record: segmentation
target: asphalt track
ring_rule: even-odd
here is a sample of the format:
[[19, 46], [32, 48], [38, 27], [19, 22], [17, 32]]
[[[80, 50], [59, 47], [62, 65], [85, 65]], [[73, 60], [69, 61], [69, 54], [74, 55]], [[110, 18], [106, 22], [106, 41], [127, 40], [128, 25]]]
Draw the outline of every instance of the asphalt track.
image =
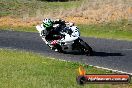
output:
[[84, 38], [83, 36], [83, 40], [87, 42], [94, 50], [95, 51], [93, 56], [88, 56], [82, 55], [78, 53], [69, 53], [65, 54], [52, 51], [47, 45], [45, 45], [38, 33], [21, 32], [9, 31], [2, 31], [1, 29], [0, 34], [0, 48], [4, 48], [19, 49], [36, 52], [39, 53], [56, 58], [63, 59], [61, 60], [75, 61], [83, 63], [86, 63], [92, 65], [99, 66], [116, 70], [124, 71], [125, 72], [132, 73], [132, 42], [127, 41], [115, 40], [106, 39], [92, 38]]

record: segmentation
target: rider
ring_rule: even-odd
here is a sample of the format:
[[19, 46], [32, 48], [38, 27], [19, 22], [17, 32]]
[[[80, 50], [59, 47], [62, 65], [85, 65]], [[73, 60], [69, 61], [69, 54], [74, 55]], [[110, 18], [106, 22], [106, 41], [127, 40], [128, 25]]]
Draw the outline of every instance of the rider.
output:
[[[51, 41], [52, 40], [56, 40], [60, 38], [61, 37], [60, 34], [59, 30], [60, 32], [62, 28], [66, 26], [65, 23], [66, 22], [62, 20], [58, 20], [52, 21], [51, 19], [45, 18], [47, 19], [44, 19], [42, 24], [41, 25], [42, 28], [46, 30], [44, 30], [40, 33], [42, 34], [40, 35], [45, 36], [46, 40]], [[52, 26], [55, 24], [59, 24], [59, 26], [55, 28], [55, 27]]]
[[[71, 22], [65, 22], [65, 21], [60, 19], [56, 20], [52, 20], [48, 18], [44, 19], [41, 25], [42, 28], [47, 30], [44, 30], [41, 32], [41, 36], [45, 36], [46, 40], [51, 41], [52, 40], [56, 40], [60, 38], [61, 36], [60, 31], [66, 27], [66, 25], [72, 26], [75, 24]], [[58, 24], [58, 26], [54, 27], [52, 27], [56, 24]]]
[[[52, 44], [50, 43], [55, 43], [52, 41], [57, 40], [58, 40], [62, 38], [62, 35], [60, 33], [61, 30], [66, 27], [67, 24], [69, 23], [69, 25], [73, 25], [73, 23], [66, 22], [65, 21], [60, 19], [58, 20], [54, 20], [52, 21], [51, 19], [45, 18], [47, 19], [44, 19], [41, 25], [41, 28], [45, 29], [41, 31], [41, 36], [44, 36], [45, 38], [48, 42], [48, 43]], [[58, 24], [58, 26], [56, 27], [52, 27], [56, 24]]]

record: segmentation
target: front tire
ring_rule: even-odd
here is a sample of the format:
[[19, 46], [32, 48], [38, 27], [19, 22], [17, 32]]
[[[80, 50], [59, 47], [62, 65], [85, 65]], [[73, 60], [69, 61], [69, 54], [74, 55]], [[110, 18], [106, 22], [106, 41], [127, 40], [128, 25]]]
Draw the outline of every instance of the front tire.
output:
[[63, 51], [61, 46], [58, 44], [56, 44], [55, 47], [58, 51], [59, 53], [63, 53], [65, 51]]

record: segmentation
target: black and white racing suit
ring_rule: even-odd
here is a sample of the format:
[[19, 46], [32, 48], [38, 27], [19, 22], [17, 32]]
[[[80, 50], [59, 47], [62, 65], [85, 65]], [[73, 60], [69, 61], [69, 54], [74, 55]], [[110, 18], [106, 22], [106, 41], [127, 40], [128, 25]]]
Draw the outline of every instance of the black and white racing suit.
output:
[[53, 25], [57, 24], [60, 26], [54, 27], [56, 28], [52, 27], [45, 29], [43, 26], [43, 24], [41, 24], [41, 27], [44, 29], [46, 30], [43, 30], [41, 33], [42, 36], [45, 36], [45, 39], [50, 42], [50, 41], [55, 40], [57, 40], [61, 38], [61, 36], [60, 31], [66, 26], [65, 21], [60, 20], [58, 21], [53, 21]]

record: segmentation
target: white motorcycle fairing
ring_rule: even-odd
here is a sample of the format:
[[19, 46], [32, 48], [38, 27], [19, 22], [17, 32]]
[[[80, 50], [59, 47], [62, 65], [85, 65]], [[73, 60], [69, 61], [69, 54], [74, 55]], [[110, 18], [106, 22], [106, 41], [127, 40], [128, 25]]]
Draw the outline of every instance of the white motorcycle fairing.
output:
[[80, 38], [80, 33], [78, 28], [76, 27], [78, 26], [72, 26], [74, 25], [70, 26], [66, 26], [64, 29], [63, 28], [61, 32], [60, 30], [60, 35], [62, 35], [62, 38], [57, 40], [49, 41], [48, 41], [44, 38], [46, 37], [44, 33], [43, 32], [47, 30], [41, 25], [37, 25], [36, 28], [40, 35], [42, 39], [51, 49], [56, 51], [56, 48], [60, 53], [62, 52], [72, 50], [78, 50], [86, 54], [87, 56], [92, 55], [93, 51], [91, 47], [85, 42]]
[[[68, 28], [71, 30], [72, 30], [72, 34], [70, 36], [68, 33], [64, 32], [62, 34], [66, 36], [59, 41], [63, 49], [65, 49], [71, 50], [73, 48], [71, 47], [75, 40], [79, 38], [80, 37], [80, 33], [78, 28], [76, 26], [72, 26]], [[66, 47], [67, 47], [68, 48], [66, 48]]]
[[42, 31], [46, 29], [45, 28], [39, 25], [37, 25], [36, 28], [40, 35], [43, 41], [47, 44], [48, 44], [48, 42], [45, 38], [45, 36], [42, 36]]
[[[66, 36], [59, 41], [60, 42], [64, 42], [65, 44], [74, 43], [74, 39], [75, 41], [79, 36], [80, 38], [80, 33], [78, 28], [76, 27], [78, 26], [72, 26], [68, 28], [71, 29], [73, 33], [70, 35], [65, 32], [61, 33]], [[40, 26], [42, 25], [37, 25], [36, 28], [42, 38], [46, 44], [47, 44], [47, 42], [44, 36], [42, 37], [42, 31], [46, 29], [43, 27]]]

